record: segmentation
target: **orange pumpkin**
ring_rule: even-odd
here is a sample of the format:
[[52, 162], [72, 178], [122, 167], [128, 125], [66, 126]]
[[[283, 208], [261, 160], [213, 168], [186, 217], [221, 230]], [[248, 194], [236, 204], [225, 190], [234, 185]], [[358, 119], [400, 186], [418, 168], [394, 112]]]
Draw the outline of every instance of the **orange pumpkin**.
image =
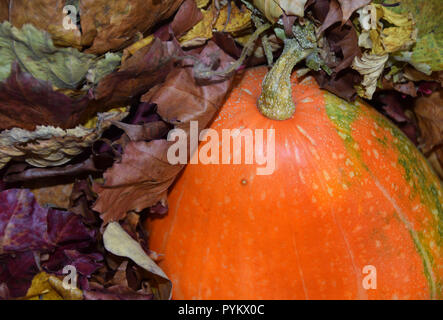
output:
[[443, 227], [442, 188], [440, 182], [420, 153], [399, 130], [381, 115], [360, 101], [351, 104], [319, 88], [313, 79], [308, 77], [301, 81], [291, 79], [296, 112], [291, 119], [283, 121], [270, 120], [260, 113], [256, 106], [267, 68], [256, 68], [245, 72], [236, 83], [225, 104], [211, 126], [221, 134], [222, 129], [275, 129], [275, 172], [270, 175], [256, 175], [259, 165], [243, 164], [189, 164], [169, 194], [169, 212], [166, 217], [149, 221], [150, 249], [165, 255], [160, 265], [173, 282], [173, 299], [437, 299], [443, 296]]

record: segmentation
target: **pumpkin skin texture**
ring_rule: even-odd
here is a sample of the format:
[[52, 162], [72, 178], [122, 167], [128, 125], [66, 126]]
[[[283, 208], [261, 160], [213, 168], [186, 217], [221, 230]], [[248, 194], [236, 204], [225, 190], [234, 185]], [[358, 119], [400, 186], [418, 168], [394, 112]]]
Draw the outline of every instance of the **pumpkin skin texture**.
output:
[[[373, 109], [358, 101], [351, 104], [319, 88], [310, 76], [298, 82], [294, 76], [291, 80], [296, 111], [291, 119], [283, 121], [270, 120], [258, 112], [256, 105], [267, 68], [256, 68], [245, 71], [238, 80], [211, 127], [221, 135], [221, 129], [249, 128], [254, 129], [275, 128], [275, 171], [270, 175], [256, 175], [257, 164], [189, 164], [170, 192], [168, 199], [169, 211], [166, 217], [149, 220], [147, 224], [150, 234], [150, 249], [165, 255], [159, 264], [173, 282], [173, 299], [441, 299], [443, 274], [442, 233], [442, 188], [439, 180], [420, 153], [398, 129]], [[376, 270], [376, 289], [364, 287], [369, 274], [365, 266], [374, 266]]]

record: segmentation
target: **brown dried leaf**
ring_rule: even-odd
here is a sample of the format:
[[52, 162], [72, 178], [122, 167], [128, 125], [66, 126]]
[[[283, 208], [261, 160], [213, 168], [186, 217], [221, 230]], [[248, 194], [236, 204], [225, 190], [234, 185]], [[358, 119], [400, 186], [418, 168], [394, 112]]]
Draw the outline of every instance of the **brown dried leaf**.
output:
[[31, 191], [34, 195], [36, 200], [40, 206], [45, 207], [54, 207], [64, 209], [68, 209], [70, 201], [70, 197], [73, 189], [73, 183], [56, 184], [52, 183], [46, 179], [44, 182], [39, 181], [31, 183], [25, 185], [25, 187], [31, 189]]
[[9, 0], [0, 0], [0, 23], [5, 20], [8, 20], [9, 16]]
[[112, 221], [117, 221], [125, 217], [127, 212], [133, 210], [139, 212], [148, 207], [154, 205], [162, 199], [166, 197], [166, 191], [182, 168], [182, 165], [170, 165], [166, 157], [167, 151], [170, 144], [165, 140], [154, 140], [150, 142], [131, 142], [126, 145], [121, 162], [115, 163], [113, 167], [104, 172], [105, 185], [94, 184], [94, 190], [99, 196], [93, 208], [95, 210], [102, 213], [101, 217], [105, 223]]
[[104, 105], [111, 106], [125, 104], [131, 99], [147, 91], [156, 84], [163, 82], [173, 66], [173, 62], [183, 54], [179, 45], [176, 41], [161, 42], [157, 37], [150, 45], [143, 47], [134, 53], [131, 57], [124, 61], [119, 70], [106, 76], [99, 83], [95, 93], [96, 98]]
[[426, 153], [430, 151], [434, 148], [443, 144], [443, 89], [434, 92], [429, 96], [423, 96], [416, 99], [414, 110], [418, 120], [418, 124], [421, 132], [420, 142], [422, 150]]
[[66, 0], [35, 0], [31, 1], [23, 0], [10, 0], [10, 6], [9, 21], [16, 27], [20, 28], [25, 24], [29, 23], [34, 25], [36, 28], [47, 31], [51, 34], [54, 44], [61, 46], [69, 46], [79, 48], [81, 48], [81, 32], [77, 29], [66, 29], [62, 23], [66, 15], [63, 11], [63, 9], [66, 4]]
[[180, 7], [171, 24], [172, 30], [176, 38], [180, 37], [189, 30], [196, 24], [203, 19], [203, 15], [197, 6], [196, 2], [193, 0], [185, 0]]
[[337, 0], [331, 0], [329, 7], [329, 10], [324, 21], [323, 22], [318, 31], [320, 34], [334, 24], [342, 21], [342, 12], [338, 3]]
[[91, 45], [85, 52], [100, 54], [113, 50], [118, 50], [136, 41], [136, 35], [147, 31], [153, 27], [156, 23], [168, 18], [179, 8], [183, 0], [164, 0], [160, 1], [152, 0], [117, 0], [113, 1], [103, 0], [80, 0], [80, 4], [82, 33], [82, 41], [83, 45]]
[[358, 9], [370, 3], [372, 1], [370, 0], [337, 0], [340, 4], [343, 15], [342, 18], [342, 24], [344, 24], [348, 21], [352, 14], [354, 12]]
[[[167, 190], [184, 165], [171, 165], [168, 161], [166, 155], [171, 142], [164, 140], [154, 140], [149, 142], [131, 142], [126, 145], [121, 162], [106, 171], [104, 175], [105, 181], [103, 185], [95, 184], [94, 190], [99, 194], [93, 209], [99, 212], [105, 223], [123, 219], [128, 211], [140, 211], [157, 203], [166, 197]], [[193, 76], [191, 68], [179, 68], [172, 71], [159, 89], [144, 96], [144, 100], [158, 104], [157, 113], [166, 121], [180, 128], [188, 130], [190, 121], [198, 121], [200, 129], [206, 127], [222, 103], [231, 85], [231, 78], [217, 82], [209, 80], [203, 84], [196, 81]], [[218, 70], [224, 70], [234, 60], [211, 41], [200, 54], [200, 60], [207, 60], [209, 55], [219, 54], [220, 64]]]

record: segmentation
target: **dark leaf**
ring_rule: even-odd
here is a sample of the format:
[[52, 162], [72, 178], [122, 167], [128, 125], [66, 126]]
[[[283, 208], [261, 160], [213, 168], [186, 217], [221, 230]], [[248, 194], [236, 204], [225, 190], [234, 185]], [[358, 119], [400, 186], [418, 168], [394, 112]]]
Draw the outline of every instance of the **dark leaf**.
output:
[[34, 130], [37, 125], [49, 125], [64, 128], [73, 128], [78, 124], [88, 104], [89, 98], [85, 96], [79, 99], [73, 99], [61, 93], [54, 91], [50, 83], [37, 79], [26, 73], [21, 72], [18, 64], [14, 63], [11, 70], [11, 75], [4, 82], [0, 83], [0, 130], [17, 127], [29, 130]]
[[86, 241], [91, 241], [94, 237], [94, 232], [86, 228], [83, 224], [80, 217], [71, 213], [52, 209], [46, 209], [39, 206], [31, 192], [26, 189], [9, 189], [0, 193], [0, 253], [14, 253], [32, 250], [45, 251], [50, 250], [58, 246], [68, 243]]
[[0, 255], [0, 300], [1, 298], [1, 291], [13, 298], [25, 296], [34, 276], [40, 271], [36, 263], [34, 254], [31, 250], [23, 253], [18, 253], [13, 256], [11, 255]]
[[315, 78], [320, 87], [327, 90], [348, 101], [351, 101], [355, 99], [357, 95], [354, 85], [360, 83], [361, 77], [359, 74], [352, 70], [347, 69], [343, 71], [338, 74], [333, 74], [332, 77], [328, 76], [324, 71], [315, 72], [314, 75]]

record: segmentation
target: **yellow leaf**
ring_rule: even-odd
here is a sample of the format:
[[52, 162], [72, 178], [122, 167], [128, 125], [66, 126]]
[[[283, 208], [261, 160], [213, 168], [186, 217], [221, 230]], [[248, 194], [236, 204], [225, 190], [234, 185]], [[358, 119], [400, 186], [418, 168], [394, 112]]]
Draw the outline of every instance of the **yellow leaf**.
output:
[[137, 51], [142, 48], [150, 44], [154, 41], [154, 37], [155, 38], [153, 34], [150, 35], [136, 42], [128, 47], [124, 49], [122, 58], [122, 62], [123, 62]]
[[237, 6], [233, 5], [231, 11], [228, 24], [226, 26], [226, 22], [228, 19], [228, 8], [224, 7], [220, 12], [215, 24], [214, 28], [218, 31], [223, 31], [231, 33], [234, 36], [242, 31], [246, 30], [252, 27], [251, 12], [244, 7], [242, 12]]
[[26, 295], [23, 299], [28, 300], [63, 300], [62, 296], [57, 293], [48, 281], [50, 276], [46, 272], [41, 272], [33, 277], [32, 283]]
[[[87, 122], [82, 125], [84, 127], [88, 129], [91, 129], [96, 128], [98, 120], [98, 115], [97, 115], [92, 118], [88, 120], [87, 121]], [[111, 112], [117, 112], [122, 113], [127, 112], [128, 107], [118, 107], [110, 110], [108, 111]]]
[[359, 44], [364, 47], [372, 49], [372, 54], [378, 55], [382, 55], [408, 49], [416, 42], [417, 30], [411, 14], [400, 14], [393, 12], [390, 8], [377, 4], [371, 4], [358, 10], [360, 24], [363, 30], [359, 37]]
[[62, 296], [64, 300], [81, 300], [83, 299], [83, 295], [81, 290], [77, 288], [67, 289], [63, 286], [63, 281], [58, 278], [54, 276], [49, 276], [48, 282], [54, 290]]
[[190, 30], [182, 36], [179, 40], [182, 46], [189, 47], [204, 44], [208, 39], [212, 38], [212, 28], [213, 20], [214, 16], [211, 8], [207, 10], [200, 9], [203, 15], [203, 19], [199, 22]]
[[[190, 30], [182, 36], [179, 40], [183, 47], [190, 47], [204, 44], [207, 40], [212, 38], [213, 34], [213, 30], [218, 31], [224, 31], [229, 33], [234, 36], [239, 35], [252, 27], [251, 12], [246, 8], [240, 9], [234, 5], [231, 8], [231, 12], [228, 19], [228, 7], [226, 6], [221, 9], [217, 17], [215, 17], [215, 11], [212, 6], [205, 10], [201, 9], [204, 18]], [[228, 20], [228, 25], [225, 24]]]
[[196, 0], [196, 3], [197, 7], [201, 9], [202, 8], [206, 7], [208, 5], [211, 0]]

